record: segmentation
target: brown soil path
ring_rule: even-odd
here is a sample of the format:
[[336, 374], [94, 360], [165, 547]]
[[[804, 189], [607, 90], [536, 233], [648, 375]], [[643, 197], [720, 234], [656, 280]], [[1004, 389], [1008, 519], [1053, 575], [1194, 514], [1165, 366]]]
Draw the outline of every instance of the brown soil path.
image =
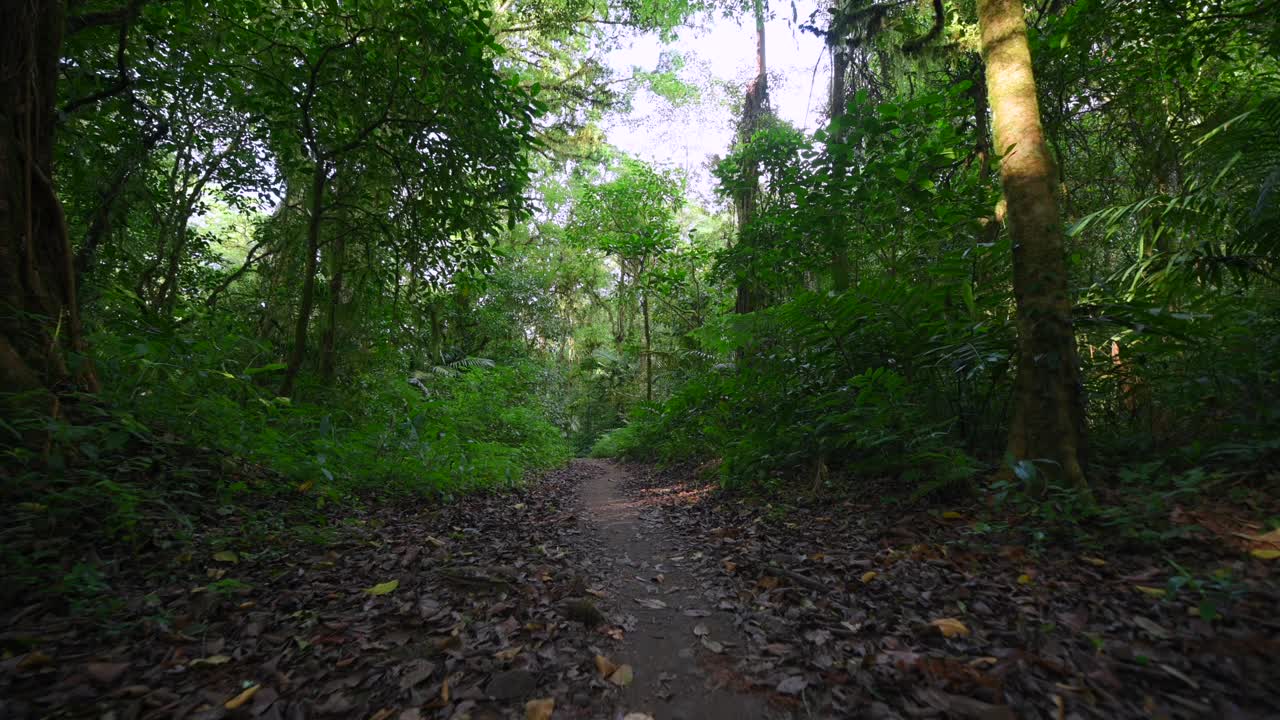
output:
[[715, 593], [685, 567], [691, 555], [657, 525], [657, 516], [663, 511], [646, 503], [643, 498], [629, 497], [621, 487], [627, 476], [627, 469], [605, 460], [575, 460], [583, 478], [580, 494], [584, 519], [596, 532], [586, 541], [594, 545], [593, 551], [611, 567], [607, 578], [609, 590], [620, 611], [635, 617], [615, 662], [631, 664], [636, 677], [620, 699], [624, 711], [646, 713], [659, 720], [744, 720], [778, 717], [762, 697], [737, 693], [728, 658], [744, 646], [744, 638], [735, 630], [731, 614], [715, 610]]

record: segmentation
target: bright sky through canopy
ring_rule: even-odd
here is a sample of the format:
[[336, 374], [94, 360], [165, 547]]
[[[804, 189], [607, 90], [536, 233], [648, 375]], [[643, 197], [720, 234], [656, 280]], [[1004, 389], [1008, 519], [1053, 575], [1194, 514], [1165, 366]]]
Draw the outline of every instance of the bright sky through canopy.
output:
[[[621, 47], [608, 55], [609, 65], [622, 77], [630, 74], [634, 66], [649, 71], [657, 66], [663, 52], [675, 51], [685, 57], [686, 67], [678, 74], [682, 80], [697, 85], [705, 97], [686, 108], [671, 108], [668, 102], [644, 90], [636, 96], [631, 113], [611, 118], [606, 124], [607, 140], [624, 152], [644, 160], [688, 170], [693, 191], [705, 199], [712, 189], [706, 165], [709, 156], [725, 154], [732, 141], [734, 124], [740, 111], [741, 92], [755, 73], [755, 31], [749, 17], [739, 21], [715, 15], [704, 17], [697, 28], [683, 30], [676, 42], [664, 45], [654, 33], [624, 40]], [[791, 20], [790, 5], [778, 8], [766, 25], [766, 49], [772, 107], [779, 117], [799, 127], [814, 128], [825, 108], [830, 65], [822, 39], [802, 31]], [[796, 2], [797, 20], [803, 23], [818, 5], [810, 0]], [[731, 97], [718, 88], [710, 87], [724, 82], [735, 91]]]

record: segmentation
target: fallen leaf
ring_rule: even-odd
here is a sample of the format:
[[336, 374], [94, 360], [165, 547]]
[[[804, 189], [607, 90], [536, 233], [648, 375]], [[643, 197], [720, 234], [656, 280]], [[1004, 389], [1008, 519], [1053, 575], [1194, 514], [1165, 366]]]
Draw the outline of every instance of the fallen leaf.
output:
[[213, 559], [217, 561], [231, 563], [239, 563], [239, 556], [233, 551], [225, 550], [214, 554]]
[[399, 684], [401, 689], [410, 689], [426, 681], [435, 672], [435, 664], [424, 660], [417, 660], [410, 664], [404, 672]]
[[941, 514], [941, 518], [948, 520], [961, 520], [965, 517], [962, 514], [956, 511], [946, 511]]
[[1250, 554], [1255, 558], [1266, 561], [1274, 560], [1280, 557], [1280, 550], [1272, 549], [1253, 549]]
[[807, 687], [808, 683], [807, 679], [803, 676], [796, 675], [794, 676], [788, 676], [777, 684], [776, 691], [785, 695], [798, 695]]
[[533, 693], [536, 688], [536, 677], [528, 670], [517, 669], [496, 673], [485, 688], [486, 694], [497, 699], [506, 700], [525, 697]]
[[696, 636], [701, 637], [705, 636], [709, 634], [709, 630], [707, 626], [703, 623], [698, 623], [693, 627], [693, 632]]
[[655, 720], [653, 716], [645, 713], [627, 713], [623, 718], [623, 720]]
[[53, 663], [53, 658], [37, 649], [24, 656], [17, 664], [18, 670], [27, 670], [47, 666]]
[[613, 674], [619, 667], [604, 655], [595, 655], [595, 665], [601, 677], [606, 678]]
[[1103, 567], [1108, 564], [1106, 560], [1100, 558], [1082, 555], [1081, 554], [1080, 560], [1096, 567]]
[[252, 699], [255, 694], [261, 689], [261, 685], [253, 685], [234, 697], [223, 703], [226, 710], [236, 710]]
[[197, 659], [190, 662], [188, 666], [195, 667], [204, 665], [213, 666], [221, 665], [231, 661], [231, 657], [224, 655], [213, 655], [206, 657]]
[[624, 687], [630, 685], [635, 677], [631, 665], [627, 664], [623, 664], [616, 669], [613, 673], [608, 676], [608, 681], [620, 687]]
[[757, 585], [762, 589], [767, 590], [765, 591], [776, 589], [780, 583], [779, 577], [766, 575], [759, 578]]
[[1159, 639], [1166, 639], [1172, 636], [1170, 632], [1146, 617], [1140, 616], [1133, 616], [1133, 623], [1144, 630], [1154, 638]]
[[704, 637], [701, 640], [701, 644], [707, 649], [714, 653], [720, 654], [724, 652], [724, 645], [720, 642]]
[[372, 587], [366, 589], [365, 592], [371, 595], [378, 596], [389, 594], [397, 589], [399, 585], [398, 579], [394, 579], [389, 581], [377, 584]]
[[525, 705], [525, 716], [526, 720], [551, 720], [553, 714], [555, 703], [554, 698], [530, 699]]
[[970, 634], [970, 630], [959, 620], [952, 618], [942, 618], [933, 620], [930, 624], [938, 629], [946, 638], [959, 637], [966, 637]]
[[1252, 536], [1251, 539], [1259, 542], [1271, 544], [1280, 545], [1280, 527], [1269, 532], [1260, 535]]
[[878, 577], [878, 573], [875, 571], [868, 571], [861, 576], [861, 582], [865, 584], [870, 582], [874, 580]]
[[651, 609], [664, 609], [667, 607], [666, 603], [655, 598], [636, 598], [636, 602], [642, 606]]
[[88, 663], [86, 670], [89, 676], [94, 680], [104, 685], [108, 685], [113, 683], [129, 668], [129, 663], [110, 663], [96, 662], [94, 663]]
[[1025, 573], [1020, 575], [1017, 579], [1018, 584], [1025, 585], [1029, 584], [1033, 582], [1033, 577], [1029, 574]]
[[1165, 589], [1141, 585], [1135, 585], [1134, 588], [1138, 591], [1152, 597], [1162, 598], [1167, 595], [1167, 591]]
[[523, 645], [519, 645], [502, 650], [495, 653], [494, 657], [499, 660], [505, 662], [509, 662], [515, 658], [523, 649]]

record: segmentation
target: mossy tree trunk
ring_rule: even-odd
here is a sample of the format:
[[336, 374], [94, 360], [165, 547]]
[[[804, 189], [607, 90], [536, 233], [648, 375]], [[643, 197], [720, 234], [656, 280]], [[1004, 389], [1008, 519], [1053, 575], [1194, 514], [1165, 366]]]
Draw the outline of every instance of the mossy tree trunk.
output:
[[1087, 487], [1082, 460], [1086, 447], [1083, 391], [1071, 314], [1072, 310], [1062, 225], [1055, 193], [1055, 165], [1044, 139], [1021, 0], [978, 0], [981, 41], [1000, 174], [1007, 211], [1006, 220], [1013, 246], [1014, 287], [1017, 310], [1018, 346], [1014, 408], [1007, 450], [1016, 461], [1035, 461], [1037, 484], [1042, 491], [1046, 479]]

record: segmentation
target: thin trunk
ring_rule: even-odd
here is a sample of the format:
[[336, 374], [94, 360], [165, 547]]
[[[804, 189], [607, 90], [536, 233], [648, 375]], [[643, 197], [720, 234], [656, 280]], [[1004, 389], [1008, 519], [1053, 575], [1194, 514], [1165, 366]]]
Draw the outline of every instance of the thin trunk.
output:
[[[27, 2], [5, 2], [0, 10], [0, 389], [8, 391], [59, 391], [73, 385], [95, 391], [98, 383], [88, 360], [68, 363], [68, 355], [84, 352], [78, 309], [73, 255], [63, 211], [52, 181], [57, 67], [64, 25], [64, 4], [53, 0], [31, 0]], [[28, 408], [57, 416], [60, 403], [41, 392], [28, 397]]]
[[[740, 129], [740, 142], [744, 145], [748, 144], [759, 126], [760, 119], [767, 110], [768, 104], [766, 41], [763, 0], [754, 0], [753, 7], [756, 30], [756, 51], [757, 73], [746, 93]], [[735, 199], [735, 208], [738, 220], [740, 244], [748, 242], [744, 230], [749, 227], [755, 215], [760, 170], [757, 162], [748, 161], [744, 169], [744, 186]], [[751, 313], [759, 303], [758, 292], [749, 266], [747, 276], [741, 279], [738, 286], [734, 312], [741, 313]]]
[[973, 83], [969, 91], [974, 104], [975, 132], [975, 144], [974, 151], [979, 163], [981, 177], [985, 179], [989, 174], [991, 167], [991, 131], [989, 114], [990, 108], [986, 78], [982, 61], [979, 59], [974, 70]]
[[322, 349], [320, 361], [321, 376], [326, 383], [331, 383], [334, 378], [336, 370], [336, 353], [338, 310], [343, 290], [345, 255], [345, 231], [339, 231], [333, 238], [331, 265], [328, 291], [329, 295], [327, 304], [325, 332], [322, 338]]
[[[340, 306], [344, 283], [345, 263], [345, 246], [348, 229], [346, 225], [346, 212], [344, 206], [338, 210], [337, 227], [330, 245], [328, 295], [325, 314], [326, 320], [321, 341], [320, 366], [321, 378], [325, 384], [331, 384], [336, 375], [336, 351], [338, 327], [338, 310]], [[350, 187], [339, 184], [334, 194], [339, 197]]]
[[[829, 109], [833, 134], [830, 141], [834, 144], [841, 144], [844, 138], [842, 122], [846, 112], [845, 98], [846, 94], [845, 76], [847, 71], [847, 61], [846, 50], [843, 36], [831, 37], [832, 75]], [[848, 247], [843, 234], [843, 228], [833, 212], [829, 220], [829, 240], [832, 244], [833, 255], [831, 272], [833, 288], [839, 293], [849, 289], [851, 282], [851, 266]], [[845, 169], [842, 162], [834, 162], [833, 172], [837, 189], [842, 183]]]
[[157, 293], [155, 305], [156, 312], [162, 317], [167, 318], [172, 317], [173, 308], [176, 302], [177, 290], [176, 290], [181, 261], [185, 254], [188, 234], [188, 225], [184, 218], [175, 229], [173, 246], [169, 254], [166, 270]]
[[[649, 296], [647, 288], [641, 290], [641, 303], [643, 319], [643, 328], [645, 347], [646, 395], [646, 402], [653, 402], [653, 367]], [[641, 275], [644, 271], [645, 263], [641, 263]]]
[[1037, 478], [1047, 478], [1087, 488], [1082, 462], [1086, 441], [1083, 393], [1072, 320], [1063, 230], [1055, 193], [1056, 173], [1044, 139], [1021, 0], [978, 0], [979, 23], [997, 151], [1001, 157], [1000, 174], [1007, 207], [1007, 220], [1013, 245], [1014, 287], [1017, 309], [1018, 345], [1013, 417], [1007, 450], [1016, 461], [1036, 461]]
[[322, 160], [317, 160], [313, 174], [310, 215], [309, 219], [303, 285], [294, 334], [293, 346], [288, 358], [286, 371], [280, 392], [281, 396], [292, 397], [297, 376], [305, 356], [307, 335], [310, 317], [314, 303], [315, 284], [318, 261], [318, 253], [324, 196], [328, 180], [326, 163]]

